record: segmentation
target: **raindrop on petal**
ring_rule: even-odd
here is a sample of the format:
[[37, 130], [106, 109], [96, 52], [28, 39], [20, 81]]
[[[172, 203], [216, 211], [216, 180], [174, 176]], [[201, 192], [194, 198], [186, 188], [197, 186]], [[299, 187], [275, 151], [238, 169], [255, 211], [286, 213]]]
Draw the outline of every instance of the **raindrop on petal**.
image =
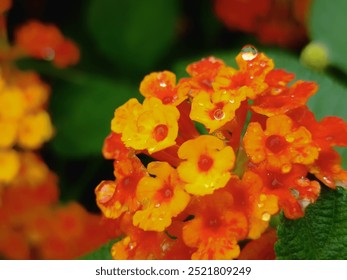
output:
[[258, 54], [258, 50], [252, 45], [245, 45], [241, 50], [241, 54], [242, 58], [246, 61], [252, 61]]

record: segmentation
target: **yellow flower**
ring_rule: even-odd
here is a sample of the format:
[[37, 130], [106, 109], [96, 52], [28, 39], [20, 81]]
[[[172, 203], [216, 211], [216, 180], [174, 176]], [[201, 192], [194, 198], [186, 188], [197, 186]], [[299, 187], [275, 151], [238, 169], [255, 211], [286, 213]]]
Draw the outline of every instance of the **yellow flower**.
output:
[[144, 230], [163, 231], [171, 224], [172, 217], [175, 217], [184, 210], [190, 200], [190, 196], [184, 191], [184, 184], [179, 178], [176, 169], [172, 168], [167, 162], [151, 162], [147, 168], [148, 172], [157, 177], [143, 177], [140, 181], [137, 188], [137, 199], [144, 205], [143, 209], [136, 212], [133, 217], [133, 224]]
[[231, 177], [231, 173], [229, 171], [234, 167], [235, 157], [233, 149], [229, 146], [225, 146], [223, 141], [214, 136], [208, 135], [203, 135], [194, 139], [189, 140], [182, 144], [178, 151], [178, 157], [184, 160], [177, 168], [178, 173], [181, 179], [187, 183], [185, 188], [188, 193], [196, 195], [204, 195], [213, 193], [215, 189], [223, 188]]
[[0, 121], [0, 131], [1, 135], [0, 140], [0, 148], [9, 148], [13, 146], [15, 144], [17, 135], [17, 122], [15, 121], [5, 120], [7, 121], [1, 120]]
[[16, 87], [4, 87], [0, 93], [0, 119], [6, 119], [17, 120], [23, 116], [25, 112], [26, 108], [26, 102], [20, 89]]
[[8, 183], [12, 181], [14, 179], [18, 172], [20, 167], [20, 160], [18, 155], [16, 151], [12, 150], [0, 150], [0, 183]]
[[143, 150], [147, 149], [149, 153], [153, 153], [174, 145], [178, 132], [178, 127], [179, 111], [173, 105], [163, 105], [159, 99], [152, 97], [144, 100], [143, 105], [139, 104], [136, 99], [131, 99], [125, 104], [116, 110], [111, 126], [113, 132], [122, 134], [122, 140], [126, 146], [139, 150]]
[[31, 149], [35, 149], [39, 148], [42, 144], [50, 139], [53, 135], [53, 129], [50, 118], [49, 114], [45, 111], [41, 111], [35, 114], [28, 115], [19, 123], [18, 138], [18, 144], [24, 148]]
[[248, 89], [244, 87], [239, 90], [219, 90], [212, 94], [202, 91], [197, 94], [194, 98], [192, 102], [192, 107], [190, 115], [190, 118], [205, 125], [209, 130], [210, 133], [214, 132], [215, 130], [220, 128], [235, 117], [235, 111], [239, 108], [241, 101], [245, 100], [247, 93]]

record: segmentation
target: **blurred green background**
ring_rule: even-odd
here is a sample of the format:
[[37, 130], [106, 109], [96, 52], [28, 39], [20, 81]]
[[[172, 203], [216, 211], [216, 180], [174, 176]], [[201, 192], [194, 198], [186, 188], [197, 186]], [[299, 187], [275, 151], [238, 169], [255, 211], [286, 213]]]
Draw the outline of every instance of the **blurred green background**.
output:
[[[312, 0], [307, 26], [308, 32], [308, 39], [303, 45], [290, 49], [262, 45], [255, 36], [238, 31], [230, 31], [215, 15], [212, 0], [23, 0], [15, 0], [9, 15], [10, 38], [13, 38], [13, 32], [17, 26], [33, 18], [57, 25], [65, 35], [75, 41], [79, 45], [81, 52], [81, 61], [77, 66], [63, 70], [56, 69], [47, 62], [26, 59], [18, 63], [22, 69], [35, 69], [52, 87], [50, 110], [56, 130], [55, 138], [43, 148], [43, 155], [50, 168], [58, 174], [62, 201], [79, 200], [89, 211], [97, 211], [94, 194], [94, 189], [101, 180], [113, 179], [113, 163], [102, 158], [101, 150], [104, 139], [110, 131], [110, 124], [115, 108], [123, 103], [131, 97], [141, 98], [138, 92], [138, 87], [143, 77], [153, 71], [170, 70], [175, 72], [179, 78], [185, 75], [185, 67], [190, 63], [210, 55], [222, 58], [230, 65], [235, 65], [234, 58], [242, 46], [250, 43], [274, 59], [276, 67], [283, 68], [296, 73], [297, 79], [314, 80], [319, 84], [320, 90], [309, 103], [310, 107], [316, 114], [318, 118], [329, 115], [337, 115], [347, 119], [346, 87], [347, 83], [347, 57], [345, 53], [347, 46], [347, 40], [345, 36], [347, 1], [343, 0], [328, 1], [324, 0]], [[300, 62], [300, 55], [303, 49], [310, 41], [319, 42], [326, 47], [328, 54], [328, 67], [319, 71], [303, 66]], [[347, 151], [340, 149], [344, 154], [344, 167], [346, 168]]]

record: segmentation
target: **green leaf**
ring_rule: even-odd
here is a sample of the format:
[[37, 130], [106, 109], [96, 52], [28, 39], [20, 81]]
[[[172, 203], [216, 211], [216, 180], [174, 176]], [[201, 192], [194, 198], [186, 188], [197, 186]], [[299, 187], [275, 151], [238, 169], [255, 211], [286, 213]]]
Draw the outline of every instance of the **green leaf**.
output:
[[110, 133], [110, 125], [115, 109], [130, 98], [135, 96], [138, 91], [135, 87], [126, 83], [85, 74], [73, 82], [58, 84], [54, 88], [50, 103], [53, 122], [56, 129], [56, 134], [51, 143], [53, 150], [60, 155], [67, 157], [76, 157], [100, 155], [104, 139]]
[[278, 240], [275, 246], [276, 255], [278, 259], [304, 259], [309, 260], [332, 259], [347, 259], [347, 190], [340, 188], [334, 190], [323, 188], [321, 195], [317, 202], [307, 207], [305, 215], [302, 219], [292, 220], [287, 219], [282, 216], [281, 222], [278, 227]]
[[81, 257], [80, 259], [83, 260], [112, 260], [111, 251], [112, 245], [121, 240], [121, 238], [116, 238], [118, 239], [112, 240], [102, 246], [98, 249], [88, 254]]
[[346, 21], [347, 1], [343, 0], [328, 1], [326, 0], [316, 0], [312, 2], [310, 14], [309, 26], [311, 38], [314, 42], [322, 43], [327, 49], [330, 63], [342, 69], [347, 73], [347, 68], [346, 43], [345, 37], [346, 29]]
[[178, 12], [178, 2], [175, 0], [114, 0], [91, 0], [86, 15], [89, 30], [97, 46], [102, 53], [113, 62], [123, 68], [135, 70], [139, 68], [143, 70], [150, 70], [167, 52], [175, 38], [176, 21]]

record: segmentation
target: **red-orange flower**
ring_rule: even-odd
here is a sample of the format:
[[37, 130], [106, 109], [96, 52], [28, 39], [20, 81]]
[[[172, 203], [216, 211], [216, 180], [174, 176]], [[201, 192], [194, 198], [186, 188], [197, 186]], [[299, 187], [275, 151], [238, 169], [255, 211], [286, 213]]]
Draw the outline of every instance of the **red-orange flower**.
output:
[[261, 166], [250, 168], [250, 173], [252, 176], [257, 177], [263, 188], [263, 192], [268, 195], [275, 195], [278, 199], [279, 208], [283, 210], [286, 217], [292, 219], [296, 219], [302, 217], [305, 212], [305, 208], [310, 204], [316, 201], [320, 192], [320, 184], [316, 181], [312, 180], [312, 181], [307, 178], [308, 168], [303, 165], [297, 164], [293, 165], [291, 171], [287, 173], [276, 172], [267, 170], [264, 164], [259, 165]]
[[165, 104], [171, 104], [176, 106], [182, 102], [183, 100], [187, 98], [187, 91], [177, 90], [179, 89], [176, 85], [176, 75], [169, 71], [163, 71], [161, 72], [154, 72], [146, 76], [141, 83], [139, 89], [141, 94], [145, 97], [155, 97], [161, 100]]
[[95, 191], [97, 204], [107, 218], [118, 218], [123, 213], [127, 211], [132, 212], [136, 211], [139, 208], [140, 204], [136, 197], [136, 190], [139, 180], [146, 175], [146, 171], [140, 160], [136, 157], [135, 157], [116, 163], [115, 164], [115, 173], [116, 181], [103, 181], [96, 187]]
[[318, 148], [312, 140], [311, 134], [304, 126], [295, 127], [292, 119], [285, 115], [279, 115], [268, 118], [266, 122], [266, 130], [264, 131], [259, 123], [253, 122], [249, 124], [243, 140], [246, 152], [252, 162], [257, 163], [266, 161], [268, 168], [272, 170], [280, 170], [284, 173], [287, 173], [291, 170], [292, 164], [297, 163], [305, 164], [306, 165], [311, 164], [318, 158], [319, 150]]
[[212, 195], [209, 195], [196, 199], [190, 209], [194, 218], [186, 223], [186, 224], [183, 228], [183, 239], [187, 246], [198, 249], [192, 254], [192, 259], [232, 259], [238, 257], [240, 250], [237, 241], [246, 237], [247, 233], [247, 220], [243, 214], [232, 210], [233, 198], [230, 193], [223, 191], [218, 191]]
[[212, 85], [220, 68], [226, 64], [221, 60], [211, 56], [203, 59], [197, 62], [191, 64], [187, 66], [186, 70], [191, 77], [189, 78], [182, 78], [180, 81], [180, 87], [184, 92], [188, 91], [189, 95], [193, 97], [201, 91], [204, 91], [209, 93], [213, 93], [213, 89]]
[[33, 20], [18, 28], [15, 34], [15, 40], [17, 45], [24, 50], [25, 53], [35, 58], [43, 59], [51, 61], [58, 67], [64, 67], [78, 63], [79, 57], [79, 50], [73, 42], [64, 38], [64, 36], [56, 26], [49, 24], [44, 24], [34, 20]]
[[274, 251], [274, 246], [277, 240], [276, 230], [274, 229], [270, 229], [262, 235], [259, 239], [253, 240], [246, 244], [244, 248], [242, 249], [240, 254], [238, 258], [238, 260], [275, 260], [276, 258], [275, 249]]

